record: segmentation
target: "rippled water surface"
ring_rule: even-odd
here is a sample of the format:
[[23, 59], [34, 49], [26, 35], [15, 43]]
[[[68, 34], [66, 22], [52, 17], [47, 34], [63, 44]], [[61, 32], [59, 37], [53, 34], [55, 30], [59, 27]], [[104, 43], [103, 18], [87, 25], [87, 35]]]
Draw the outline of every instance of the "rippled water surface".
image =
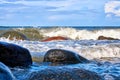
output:
[[[47, 69], [48, 68], [67, 68], [71, 69], [72, 68], [80, 68], [96, 72], [97, 73], [105, 78], [105, 80], [119, 80], [120, 74], [120, 41], [118, 40], [111, 41], [105, 40], [101, 41], [95, 40], [77, 40], [59, 41], [44, 42], [36, 41], [14, 41], [8, 40], [8, 42], [13, 43], [24, 47], [28, 49], [29, 49], [30, 52], [32, 56], [33, 61], [34, 61], [33, 65], [29, 68], [25, 69], [17, 68], [12, 69], [13, 72], [16, 77], [21, 80], [23, 79], [24, 80], [31, 74], [34, 72], [36, 72]], [[48, 64], [50, 63], [44, 63], [42, 62], [44, 57], [44, 55], [49, 49], [53, 49], [54, 48], [61, 49], [65, 49], [73, 51], [77, 53], [90, 60], [91, 61], [90, 63], [86, 63], [70, 65], [62, 65], [52, 66]]]
[[[27, 68], [13, 68], [11, 69], [13, 73], [18, 80], [29, 80], [29, 76], [30, 78], [31, 74], [36, 73], [43, 70], [50, 69], [56, 69], [54, 70], [60, 69], [64, 70], [66, 69], [70, 70], [74, 68], [79, 68], [84, 69], [95, 72], [104, 77], [105, 79], [106, 80], [120, 80], [120, 40], [97, 40], [98, 36], [102, 35], [119, 39], [120, 35], [120, 29], [110, 29], [104, 30], [106, 29], [94, 30], [79, 30], [68, 28], [64, 28], [40, 29], [30, 30], [32, 29], [26, 30], [23, 28], [18, 29], [18, 28], [16, 29], [12, 29], [16, 31], [22, 32], [25, 34], [27, 34], [27, 37], [33, 38], [34, 37], [36, 39], [26, 40], [16, 40], [18, 39], [10, 40], [9, 38], [10, 36], [6, 37], [8, 38], [2, 37], [0, 37], [0, 41], [12, 43], [27, 48], [30, 52], [32, 56], [33, 64], [31, 67]], [[54, 48], [61, 49], [66, 49], [74, 52], [90, 60], [90, 63], [83, 63], [68, 65], [52, 65], [49, 63], [43, 63], [43, 59], [46, 52], [47, 51]], [[60, 41], [41, 42], [41, 38], [40, 40], [37, 38], [41, 37], [41, 35], [42, 33], [42, 38], [50, 37], [55, 36], [62, 36], [70, 38], [70, 40]], [[1, 34], [4, 31], [0, 31]], [[33, 31], [34, 32], [30, 33], [29, 32]], [[23, 31], [21, 30], [25, 30], [25, 32]], [[39, 34], [40, 36], [38, 36]], [[31, 35], [32, 34], [32, 37]]]

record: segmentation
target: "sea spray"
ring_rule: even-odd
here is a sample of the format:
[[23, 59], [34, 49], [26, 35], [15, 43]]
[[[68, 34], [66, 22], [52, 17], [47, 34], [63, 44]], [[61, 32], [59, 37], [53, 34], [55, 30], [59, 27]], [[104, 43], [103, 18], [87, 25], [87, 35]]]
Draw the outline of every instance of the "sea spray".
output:
[[17, 44], [26, 48], [31, 52], [32, 56], [37, 58], [41, 56], [45, 56], [44, 55], [47, 50], [55, 48], [62, 49], [72, 50], [85, 57], [89, 59], [99, 58], [104, 57], [120, 57], [120, 40], [115, 40], [111, 41], [105, 40], [101, 41], [97, 40], [76, 40], [78, 41], [74, 40], [58, 41], [47, 42], [33, 41], [18, 41], [20, 40], [16, 41], [10, 40], [1, 38], [0, 41], [5, 41], [11, 43]]
[[[71, 40], [59, 41], [41, 42], [42, 41], [37, 39], [39, 38], [32, 40], [34, 39], [28, 40], [16, 40], [18, 39], [10, 40], [9, 38], [1, 37], [0, 40], [5, 42], [12, 43], [19, 45], [28, 49], [30, 52], [32, 56], [33, 62], [34, 60], [32, 67], [27, 69], [13, 68], [12, 71], [13, 73], [18, 80], [26, 80], [26, 76], [27, 78], [29, 73], [30, 74], [34, 72], [36, 73], [41, 70], [44, 69], [51, 68], [51, 66], [42, 63], [44, 56], [46, 52], [47, 51], [51, 49], [57, 48], [58, 49], [65, 49], [73, 51], [83, 56], [93, 62], [86, 64], [79, 64], [63, 66], [58, 66], [56, 67], [65, 68], [63, 67], [72, 68], [81, 68], [92, 71], [97, 73], [105, 78], [105, 80], [119, 80], [120, 74], [120, 40], [97, 40], [98, 36], [102, 35], [107, 37], [111, 37], [120, 39], [119, 37], [120, 35], [120, 29], [95, 29], [91, 30], [85, 29], [77, 29], [79, 30], [72, 28], [51, 28], [53, 29], [47, 28], [40, 28], [36, 30], [44, 37], [41, 38], [44, 38], [53, 36], [57, 36], [57, 35], [71, 38]], [[25, 30], [26, 29], [22, 29], [18, 31], [21, 32], [21, 30]], [[30, 32], [29, 29], [28, 32]], [[25, 32], [24, 35], [26, 34]], [[37, 35], [39, 35], [38, 33]]]
[[77, 30], [73, 28], [65, 28], [61, 29], [57, 30], [58, 31], [52, 30], [51, 32], [47, 32], [42, 35], [50, 37], [55, 36], [62, 36], [70, 38], [76, 40], [76, 39], [79, 40], [86, 40], [84, 39], [91, 40], [89, 39], [97, 40], [99, 36], [102, 36], [100, 35], [109, 37], [118, 38], [119, 40], [120, 33], [120, 29], [111, 29], [97, 30], [91, 30], [93, 31], [89, 30]]
[[[120, 30], [119, 28], [115, 29], [95, 29], [91, 30], [83, 29], [76, 28], [78, 29], [72, 28], [14, 28], [9, 30], [17, 31], [23, 34], [27, 37], [30, 39], [28, 40], [36, 41], [40, 41], [48, 37], [59, 36], [61, 36], [75, 40], [97, 40], [99, 36], [112, 37], [110, 38], [120, 39]], [[1, 33], [2, 33], [5, 31], [3, 30], [1, 31], [0, 32]], [[3, 35], [2, 37], [4, 37]]]

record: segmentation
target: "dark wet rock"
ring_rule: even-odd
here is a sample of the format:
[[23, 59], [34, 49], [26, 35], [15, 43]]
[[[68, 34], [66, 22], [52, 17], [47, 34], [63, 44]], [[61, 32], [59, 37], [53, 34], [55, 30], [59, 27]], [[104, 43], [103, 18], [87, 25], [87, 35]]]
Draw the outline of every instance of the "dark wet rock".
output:
[[0, 61], [0, 80], [15, 80], [15, 78], [11, 72], [9, 68], [2, 63]]
[[115, 38], [110, 37], [100, 36], [99, 35], [98, 40], [120, 40]]
[[10, 30], [12, 31], [6, 31], [0, 34], [0, 37], [10, 38], [8, 39], [12, 40], [16, 39], [19, 40], [28, 40], [28, 38], [23, 34], [19, 32], [12, 30], [14, 31]]
[[73, 52], [68, 50], [58, 49], [52, 49], [48, 51], [47, 51], [44, 57], [44, 62], [50, 62], [55, 63], [59, 63], [72, 64], [79, 63], [88, 62], [90, 61], [85, 58]]
[[0, 61], [2, 62], [8, 66], [13, 67], [18, 66], [22, 66], [26, 67], [32, 64], [32, 61], [31, 56], [28, 50], [24, 48], [14, 44], [4, 42], [0, 42]]
[[56, 40], [70, 40], [68, 38], [60, 36], [53, 36], [55, 37], [50, 37], [43, 40], [42, 39], [43, 42]]
[[37, 73], [37, 71], [31, 72], [28, 76], [27, 74], [27, 78], [24, 80], [104, 80], [101, 76], [94, 72], [83, 69], [77, 68], [62, 68], [58, 67], [60, 68], [54, 67], [50, 68], [49, 68], [42, 70], [38, 71]]

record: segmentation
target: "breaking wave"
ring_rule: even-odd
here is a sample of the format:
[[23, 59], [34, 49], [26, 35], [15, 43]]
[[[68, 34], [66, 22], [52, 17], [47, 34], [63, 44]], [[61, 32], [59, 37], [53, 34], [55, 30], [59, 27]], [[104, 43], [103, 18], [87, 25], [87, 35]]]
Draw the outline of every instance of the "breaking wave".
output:
[[[39, 41], [45, 38], [50, 37], [57, 36], [61, 36], [75, 40], [92, 40], [90, 39], [94, 40], [97, 40], [99, 36], [112, 37], [110, 38], [120, 39], [120, 30], [119, 28], [115, 29], [97, 29], [89, 30], [85, 29], [73, 28], [13, 28], [15, 29], [11, 29], [11, 30], [19, 32], [23, 34], [31, 40], [39, 40]], [[1, 32], [0, 30], [0, 34], [4, 32], [3, 29]], [[4, 37], [3, 35], [2, 37]]]
[[[66, 66], [66, 67], [70, 67], [81, 68], [96, 72], [103, 76], [105, 79], [106, 80], [118, 80], [120, 76], [120, 67], [119, 69], [120, 63], [120, 40], [97, 40], [99, 36], [103, 36], [115, 38], [120, 39], [120, 29], [96, 29], [90, 30], [84, 29], [66, 28], [13, 28], [15, 29], [4, 30], [0, 30], [0, 41], [16, 44], [23, 47], [27, 48], [30, 51], [34, 64], [30, 70], [26, 69], [14, 68], [12, 71], [16, 78], [18, 78], [18, 80], [27, 80], [23, 78], [29, 77], [28, 74], [31, 74], [33, 70], [34, 71], [36, 72], [50, 66], [47, 66], [40, 64], [43, 60], [45, 54], [48, 50], [56, 48], [57, 49], [65, 49], [73, 51], [90, 60], [95, 62], [87, 64], [79, 64]], [[61, 36], [65, 37], [70, 38], [70, 40], [54, 41], [44, 42], [40, 41], [48, 37], [52, 37], [54, 36]], [[96, 61], [100, 62], [100, 64], [99, 65]]]

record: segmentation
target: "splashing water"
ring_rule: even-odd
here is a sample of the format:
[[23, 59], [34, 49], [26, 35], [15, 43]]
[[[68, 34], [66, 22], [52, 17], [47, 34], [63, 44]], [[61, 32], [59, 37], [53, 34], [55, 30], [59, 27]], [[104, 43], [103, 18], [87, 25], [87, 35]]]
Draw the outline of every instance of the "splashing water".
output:
[[[100, 30], [91, 30], [93, 31], [87, 30], [79, 30], [68, 28], [62, 28], [60, 29], [50, 29], [48, 30], [44, 29], [40, 29], [38, 30], [41, 35], [42, 32], [42, 35], [51, 37], [52, 36], [63, 36], [71, 38], [72, 40], [59, 41], [43, 42], [39, 41], [23, 40], [16, 40], [18, 39], [10, 40], [9, 38], [5, 38], [1, 37], [0, 40], [0, 41], [4, 41], [9, 43], [13, 43], [21, 46], [27, 48], [30, 52], [32, 56], [32, 58], [34, 62], [31, 68], [27, 69], [15, 68], [11, 69], [13, 73], [18, 80], [24, 80], [33, 72], [37, 72], [41, 70], [43, 70], [47, 68], [51, 68], [51, 66], [42, 63], [44, 56], [47, 50], [55, 48], [60, 49], [65, 49], [73, 51], [77, 53], [90, 60], [91, 62], [92, 63], [84, 64], [77, 64], [70, 66], [72, 65], [59, 66], [57, 67], [64, 68], [83, 68], [87, 70], [93, 71], [99, 74], [105, 78], [105, 80], [120, 80], [120, 40], [96, 40], [99, 37], [97, 36], [103, 35], [109, 37], [117, 38], [119, 39], [120, 33], [120, 29], [116, 29]], [[21, 29], [19, 30], [23, 30], [25, 29]], [[110, 34], [107, 34], [108, 33]]]
[[[38, 32], [37, 35], [43, 35], [41, 36], [46, 37], [61, 36], [65, 37], [75, 40], [92, 40], [90, 39], [94, 40], [97, 40], [99, 36], [103, 36], [110, 37], [118, 39], [120, 39], [119, 37], [120, 35], [120, 29], [119, 28], [115, 29], [92, 29], [94, 30], [81, 29], [77, 28], [79, 29], [71, 28], [18, 28], [16, 29], [17, 28], [13, 29], [13, 30], [21, 32], [26, 31], [30, 32], [31, 30], [32, 33], [37, 32]], [[32, 32], [33, 30], [34, 32]]]

